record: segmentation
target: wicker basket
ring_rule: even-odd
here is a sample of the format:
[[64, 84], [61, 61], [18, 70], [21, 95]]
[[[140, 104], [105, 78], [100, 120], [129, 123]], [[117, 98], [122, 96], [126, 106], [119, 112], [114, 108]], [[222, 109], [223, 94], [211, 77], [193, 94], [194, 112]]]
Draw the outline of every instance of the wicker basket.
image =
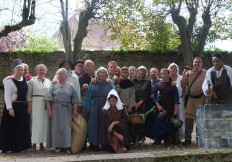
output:
[[133, 125], [143, 125], [145, 121], [141, 119], [140, 114], [131, 114], [129, 115], [130, 123]]

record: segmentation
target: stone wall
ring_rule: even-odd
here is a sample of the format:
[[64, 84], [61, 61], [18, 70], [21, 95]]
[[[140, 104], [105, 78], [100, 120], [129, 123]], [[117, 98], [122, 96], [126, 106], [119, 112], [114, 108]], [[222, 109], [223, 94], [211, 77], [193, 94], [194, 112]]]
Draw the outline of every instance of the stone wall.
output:
[[203, 106], [198, 106], [197, 109], [197, 135], [198, 145], [199, 147], [208, 148], [217, 148], [228, 147], [232, 147], [232, 105], [205, 105]]

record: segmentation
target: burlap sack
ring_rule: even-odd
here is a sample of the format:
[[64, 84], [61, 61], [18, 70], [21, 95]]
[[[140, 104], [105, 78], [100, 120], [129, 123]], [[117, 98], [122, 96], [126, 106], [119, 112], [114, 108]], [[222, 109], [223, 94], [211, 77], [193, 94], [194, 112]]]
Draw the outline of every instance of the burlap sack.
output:
[[82, 148], [86, 140], [87, 132], [87, 123], [83, 116], [79, 113], [78, 113], [77, 117], [73, 117], [72, 126], [72, 136], [71, 149], [72, 153], [76, 153], [80, 151]]

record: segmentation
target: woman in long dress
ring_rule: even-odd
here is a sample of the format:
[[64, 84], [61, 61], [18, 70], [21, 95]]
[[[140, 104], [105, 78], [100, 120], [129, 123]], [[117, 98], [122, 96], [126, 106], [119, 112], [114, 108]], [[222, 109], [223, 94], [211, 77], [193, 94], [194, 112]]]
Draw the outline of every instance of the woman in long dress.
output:
[[184, 98], [183, 92], [184, 88], [181, 85], [181, 81], [182, 77], [183, 76], [179, 75], [179, 66], [177, 64], [173, 63], [171, 63], [168, 68], [169, 71], [170, 69], [170, 76], [172, 80], [173, 83], [174, 81], [178, 90], [179, 96], [179, 100], [180, 104], [177, 106], [179, 107], [178, 110], [179, 110], [178, 113], [180, 119], [184, 122], [182, 127], [178, 129], [179, 135], [178, 135], [180, 140], [183, 140], [185, 135], [185, 115]]
[[127, 151], [126, 147], [124, 147], [124, 144], [129, 142], [127, 141], [128, 137], [128, 125], [129, 119], [128, 114], [126, 108], [123, 108], [123, 106], [119, 97], [116, 91], [117, 90], [112, 89], [109, 93], [107, 97], [107, 100], [104, 107], [103, 108], [103, 112], [105, 121], [105, 125], [107, 130], [107, 134], [109, 145], [114, 152], [117, 153], [123, 153]]
[[161, 142], [159, 141], [164, 140], [164, 145], [174, 144], [174, 145], [178, 144], [178, 136], [177, 138], [178, 129], [171, 124], [170, 122], [170, 118], [172, 117], [176, 117], [178, 114], [179, 95], [178, 92], [177, 87], [172, 85], [172, 81], [170, 77], [170, 72], [168, 69], [164, 68], [162, 69], [161, 70], [161, 76], [162, 80], [157, 84], [157, 90], [158, 90], [155, 96], [155, 102], [158, 112], [162, 112], [163, 110], [167, 110], [167, 114], [164, 119], [159, 119], [158, 116], [155, 120], [154, 126], [155, 130], [155, 134], [154, 138], [156, 142]]
[[43, 151], [44, 149], [43, 143], [47, 143], [47, 138], [48, 118], [47, 112], [46, 110], [44, 98], [47, 93], [51, 83], [51, 81], [45, 77], [47, 69], [45, 65], [44, 64], [40, 64], [36, 66], [37, 77], [31, 79], [28, 83], [28, 93], [27, 97], [28, 105], [28, 111], [30, 115], [31, 113], [32, 131], [32, 138], [31, 136], [32, 144], [32, 150], [36, 150], [36, 144], [40, 144], [40, 150]]
[[106, 101], [108, 93], [110, 92], [110, 90], [114, 88], [112, 81], [107, 80], [107, 77], [108, 73], [106, 68], [102, 67], [100, 67], [97, 71], [96, 78], [97, 76], [96, 81], [95, 83], [91, 82], [88, 88], [85, 98], [83, 102], [83, 107], [87, 109], [89, 111], [88, 128], [88, 140], [90, 144], [89, 148], [96, 149], [107, 149], [106, 130], [103, 118], [103, 114], [102, 109]]
[[67, 153], [71, 153], [70, 149], [71, 145], [71, 138], [72, 118], [72, 114], [77, 117], [77, 102], [78, 98], [77, 96], [77, 92], [72, 83], [66, 81], [67, 77], [67, 70], [64, 68], [60, 68], [57, 72], [58, 78], [58, 82], [57, 84], [53, 84], [50, 86], [48, 94], [45, 97], [47, 112], [50, 119], [51, 124], [50, 122], [51, 127], [48, 131], [48, 138], [47, 147], [50, 148], [55, 148], [55, 152], [59, 152], [63, 150]]
[[[137, 74], [135, 79], [133, 79], [133, 83], [135, 87], [135, 102], [136, 102], [134, 107], [136, 112], [139, 114], [143, 114], [149, 110], [151, 108], [150, 105], [151, 82], [150, 81], [147, 77], [148, 75], [148, 71], [146, 67], [142, 66], [141, 66], [137, 68]], [[141, 140], [141, 144], [144, 144], [145, 138], [145, 129], [148, 125], [148, 124], [145, 120], [145, 125], [137, 125], [133, 126], [132, 131], [136, 137], [135, 141], [135, 146], [137, 146]]]
[[13, 78], [7, 79], [5, 80], [4, 85], [4, 93], [5, 103], [6, 103], [3, 111], [2, 122], [1, 120], [0, 148], [3, 153], [10, 152], [20, 152], [31, 148], [31, 143], [29, 118], [29, 117], [26, 97], [28, 88], [26, 79], [23, 75], [23, 70], [24, 68], [21, 60], [18, 59], [13, 62]]

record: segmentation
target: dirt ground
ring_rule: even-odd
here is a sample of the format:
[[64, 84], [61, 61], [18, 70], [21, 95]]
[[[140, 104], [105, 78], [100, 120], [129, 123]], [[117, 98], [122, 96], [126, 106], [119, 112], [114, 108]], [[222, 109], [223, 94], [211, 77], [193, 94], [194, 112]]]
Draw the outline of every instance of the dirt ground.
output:
[[[196, 144], [194, 143], [188, 146], [184, 146], [180, 144], [176, 146], [172, 145], [168, 146], [160, 145], [152, 145], [153, 141], [154, 140], [148, 139], [147, 138], [144, 145], [140, 145], [136, 147], [134, 146], [132, 146], [128, 152], [129, 153], [143, 152], [154, 151], [159, 152], [168, 151], [169, 154], [173, 153], [174, 156], [177, 150], [183, 150], [184, 152], [188, 152], [188, 150], [192, 152], [194, 151], [198, 152], [198, 148]], [[5, 159], [5, 160], [9, 159], [22, 158], [38, 158], [42, 156], [43, 157], [51, 157], [63, 155], [70, 156], [75, 154], [58, 153], [57, 153], [53, 150], [49, 150], [41, 151], [39, 150], [35, 151], [31, 151], [29, 150], [24, 152], [18, 153], [12, 153], [4, 154], [0, 154], [0, 161]], [[103, 154], [110, 153], [106, 151], [95, 151], [86, 149], [76, 154], [79, 155], [85, 155], [83, 156], [90, 155]]]
[[[202, 155], [204, 157], [208, 157], [205, 155], [210, 155], [211, 159], [207, 162], [212, 162], [225, 161], [225, 159], [221, 159], [226, 153], [230, 155], [232, 154], [232, 148], [216, 149], [206, 149], [200, 148], [194, 143], [188, 146], [184, 146], [180, 144], [176, 146], [172, 145], [168, 146], [160, 145], [152, 145], [153, 140], [147, 139], [144, 145], [140, 145], [136, 147], [132, 147], [127, 153], [123, 154], [113, 154], [106, 151], [101, 151], [85, 150], [75, 154], [57, 153], [53, 150], [37, 151], [27, 151], [19, 153], [9, 154], [0, 154], [0, 161], [15, 162], [48, 162], [55, 161], [59, 162], [64, 161], [93, 161], [91, 160], [99, 161], [99, 159], [105, 159], [100, 161], [114, 161], [117, 159], [122, 162], [122, 159], [129, 158], [129, 159], [134, 158], [135, 161], [145, 161], [143, 160], [138, 160], [137, 157], [143, 158], [149, 155], [154, 158], [154, 157], [158, 158], [166, 158], [171, 157], [170, 161], [177, 156], [181, 157], [187, 159], [187, 161], [192, 162], [196, 161], [196, 159], [188, 160], [189, 156], [193, 155], [197, 158]], [[222, 156], [218, 156], [219, 160], [215, 160], [214, 158], [216, 154], [220, 153], [218, 154], [222, 153]], [[232, 156], [230, 156], [228, 160], [232, 162]], [[116, 159], [112, 160], [112, 157], [115, 157]], [[178, 159], [173, 161], [179, 161]]]
[[[144, 145], [140, 145], [136, 147], [135, 146], [131, 146], [130, 150], [128, 150], [128, 153], [150, 152], [154, 151], [158, 153], [156, 154], [164, 154], [175, 155], [177, 151], [183, 151], [184, 154], [193, 153], [198, 153], [199, 151], [199, 149], [196, 143], [196, 138], [195, 130], [192, 135], [193, 135], [192, 141], [194, 142], [190, 145], [186, 146], [184, 146], [181, 144], [175, 146], [173, 145], [168, 146], [160, 145], [152, 145], [152, 144], [154, 141], [152, 139], [146, 138], [145, 143]], [[29, 150], [24, 152], [18, 153], [0, 154], [0, 161], [3, 160], [26, 158], [32, 158], [49, 157], [64, 156], [81, 155], [85, 156], [92, 155], [104, 154], [108, 154], [110, 152], [104, 151], [95, 151], [87, 149], [75, 154], [68, 154], [60, 152], [61, 153], [57, 153], [53, 150], [49, 150], [41, 151], [40, 150], [32, 151]], [[196, 127], [194, 124], [194, 131]]]

